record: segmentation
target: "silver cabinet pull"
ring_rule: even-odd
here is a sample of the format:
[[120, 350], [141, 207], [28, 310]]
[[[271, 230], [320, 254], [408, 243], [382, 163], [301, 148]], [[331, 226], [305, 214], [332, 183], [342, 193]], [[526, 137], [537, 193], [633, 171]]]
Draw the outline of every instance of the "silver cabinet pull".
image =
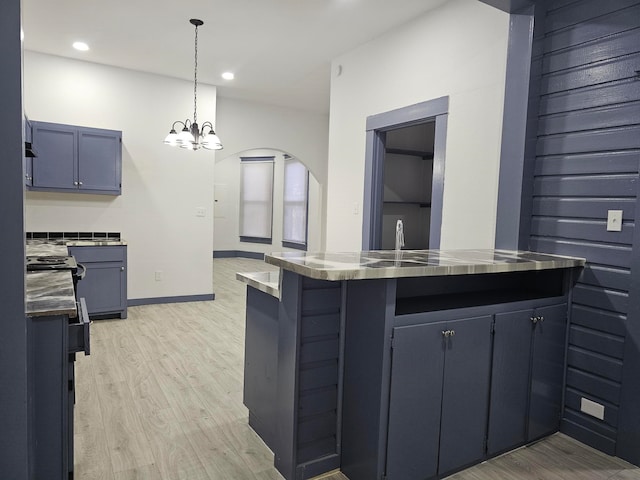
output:
[[77, 183], [81, 186], [83, 185], [83, 182], [82, 183], [81, 181]]
[[121, 271], [124, 271], [125, 269], [125, 267], [123, 266], [121, 266]]
[[74, 181], [74, 186], [78, 186], [78, 182], [76, 181]]
[[455, 335], [455, 331], [453, 330], [444, 330], [446, 331], [442, 331], [442, 335], [446, 338], [448, 338]]
[[455, 330], [450, 330], [450, 336], [455, 336]]

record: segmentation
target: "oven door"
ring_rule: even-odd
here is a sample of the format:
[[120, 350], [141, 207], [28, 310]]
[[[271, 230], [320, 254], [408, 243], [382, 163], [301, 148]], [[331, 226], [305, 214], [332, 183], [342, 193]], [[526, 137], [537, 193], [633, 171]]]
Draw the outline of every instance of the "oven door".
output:
[[76, 318], [77, 322], [69, 324], [69, 353], [84, 352], [85, 355], [90, 355], [90, 321], [87, 308], [86, 303], [84, 298], [80, 298], [77, 304], [78, 317]]

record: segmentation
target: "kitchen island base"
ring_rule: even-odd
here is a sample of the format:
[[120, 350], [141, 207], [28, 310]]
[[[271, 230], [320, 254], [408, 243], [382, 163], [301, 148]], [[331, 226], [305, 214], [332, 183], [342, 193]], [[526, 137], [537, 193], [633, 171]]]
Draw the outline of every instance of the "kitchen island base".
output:
[[[567, 306], [578, 260], [540, 268], [519, 264], [519, 270], [460, 275], [434, 274], [380, 278], [380, 270], [370, 279], [311, 278], [307, 273], [268, 258], [267, 262], [282, 266], [277, 317], [271, 296], [270, 333], [262, 333], [261, 356], [269, 358], [276, 377], [265, 390], [266, 398], [271, 398], [274, 422], [260, 433], [274, 453], [276, 467], [287, 480], [305, 480], [338, 468], [351, 480], [421, 480], [442, 477], [558, 430], [562, 403], [566, 344]], [[255, 346], [254, 316], [267, 310], [256, 308], [254, 287], [248, 287], [247, 337]], [[250, 418], [258, 419], [258, 409], [248, 403]], [[256, 382], [254, 373], [244, 381]]]

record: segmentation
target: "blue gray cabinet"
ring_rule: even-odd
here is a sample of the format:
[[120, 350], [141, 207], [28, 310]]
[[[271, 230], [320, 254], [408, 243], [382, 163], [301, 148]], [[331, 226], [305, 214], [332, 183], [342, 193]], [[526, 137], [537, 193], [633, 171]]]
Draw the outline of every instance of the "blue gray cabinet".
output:
[[420, 480], [436, 477], [482, 460], [485, 453], [486, 417], [489, 400], [489, 389], [492, 316], [486, 315], [481, 317], [394, 328], [390, 393], [386, 475], [389, 480]]
[[567, 304], [560, 304], [545, 307], [495, 314], [495, 327], [487, 454], [492, 456], [545, 436], [558, 430], [560, 420], [566, 337]]
[[127, 319], [127, 246], [78, 246], [69, 248], [69, 253], [75, 257], [78, 263], [83, 264], [87, 268], [85, 278], [78, 282], [77, 291], [78, 296], [86, 299], [89, 314], [93, 319], [97, 316], [105, 317], [116, 315]]
[[32, 122], [34, 147], [38, 152], [38, 157], [31, 159], [31, 179], [30, 190], [38, 190], [119, 195], [121, 190], [122, 150], [121, 143], [122, 133], [118, 131], [42, 122]]

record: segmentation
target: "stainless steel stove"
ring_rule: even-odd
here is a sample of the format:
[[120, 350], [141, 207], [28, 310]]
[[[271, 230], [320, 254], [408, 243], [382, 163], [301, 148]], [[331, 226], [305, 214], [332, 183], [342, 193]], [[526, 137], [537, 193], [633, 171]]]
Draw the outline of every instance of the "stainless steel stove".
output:
[[78, 268], [78, 264], [73, 256], [27, 256], [26, 261], [27, 271], [56, 270], [71, 270], [72, 275], [73, 274], [77, 273]]

